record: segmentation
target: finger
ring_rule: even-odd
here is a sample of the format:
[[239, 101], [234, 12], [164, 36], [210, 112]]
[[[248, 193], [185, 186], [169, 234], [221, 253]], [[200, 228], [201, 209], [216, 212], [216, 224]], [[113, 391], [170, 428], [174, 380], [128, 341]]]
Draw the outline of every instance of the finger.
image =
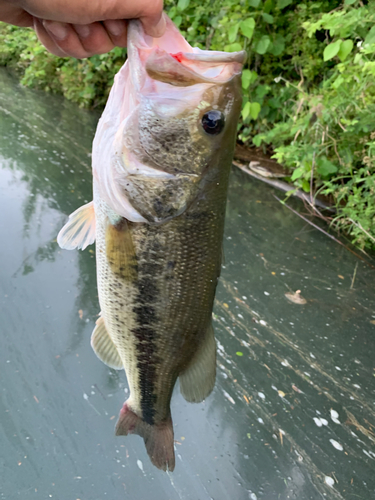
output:
[[33, 27], [33, 17], [23, 9], [15, 6], [7, 2], [0, 1], [0, 21], [6, 22], [6, 23], [22, 27]]
[[20, 5], [33, 16], [44, 19], [50, 19], [69, 24], [90, 24], [94, 22], [103, 21], [107, 19], [129, 19], [140, 18], [145, 28], [146, 32], [152, 36], [160, 36], [163, 30], [164, 22], [162, 18], [163, 0], [138, 0], [134, 1], [116, 0], [97, 1], [87, 0], [68, 1], [66, 0], [41, 0], [37, 2], [34, 0], [12, 0], [12, 3]]
[[118, 47], [127, 47], [127, 22], [123, 20], [105, 20], [103, 24], [114, 45]]
[[43, 25], [41, 20], [37, 18], [34, 18], [34, 29], [40, 42], [44, 45], [49, 52], [56, 56], [61, 57], [68, 57], [68, 55], [61, 50], [56, 44], [45, 29]]
[[102, 23], [93, 23], [88, 25], [79, 25], [75, 24], [73, 25], [74, 29], [78, 35], [80, 41], [84, 50], [90, 55], [106, 53], [113, 49], [115, 45], [106, 30]]
[[93, 55], [85, 50], [78, 35], [70, 24], [43, 20], [43, 25], [45, 29], [60, 50], [64, 52], [68, 56], [80, 59], [89, 57]]
[[139, 17], [143, 25], [145, 32], [149, 35], [153, 37], [161, 37], [165, 33], [166, 27], [166, 21], [163, 13], [159, 13], [151, 16]]

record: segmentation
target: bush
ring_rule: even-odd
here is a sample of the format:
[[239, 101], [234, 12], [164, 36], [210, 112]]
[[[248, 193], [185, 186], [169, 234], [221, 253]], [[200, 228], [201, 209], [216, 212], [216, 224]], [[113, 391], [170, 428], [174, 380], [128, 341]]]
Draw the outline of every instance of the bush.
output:
[[[246, 49], [248, 54], [242, 77], [243, 97], [242, 114], [238, 129], [238, 140], [247, 145], [272, 149], [277, 160], [292, 171], [291, 180], [296, 186], [308, 192], [314, 186], [314, 192], [331, 195], [338, 209], [338, 214], [334, 221], [335, 226], [349, 232], [358, 246], [375, 248], [375, 206], [374, 195], [375, 173], [375, 124], [374, 117], [375, 97], [374, 81], [375, 73], [375, 7], [373, 3], [356, 0], [334, 1], [256, 0], [165, 0], [165, 7], [169, 15], [190, 43], [201, 48], [232, 51]], [[23, 84], [62, 93], [69, 99], [85, 107], [102, 106], [105, 102], [115, 74], [125, 59], [126, 50], [114, 49], [111, 53], [81, 61], [54, 57], [46, 52], [37, 42], [33, 31], [0, 24], [0, 64], [12, 67], [19, 72]]]

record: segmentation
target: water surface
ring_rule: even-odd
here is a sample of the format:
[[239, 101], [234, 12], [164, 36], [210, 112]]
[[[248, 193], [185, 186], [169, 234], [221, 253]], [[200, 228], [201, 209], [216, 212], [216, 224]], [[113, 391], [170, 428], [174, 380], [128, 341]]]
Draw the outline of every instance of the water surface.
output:
[[[91, 199], [90, 149], [99, 113], [84, 111], [58, 97], [23, 89], [4, 70], [0, 71], [0, 340], [0, 499], [121, 500], [211, 500], [263, 500], [375, 499], [375, 312], [374, 269], [297, 217], [274, 198], [274, 190], [236, 169], [231, 176], [224, 244], [225, 259], [214, 310], [214, 324], [218, 345], [218, 370], [216, 387], [207, 401], [196, 405], [185, 402], [176, 388], [172, 403], [176, 445], [176, 469], [170, 475], [157, 470], [150, 464], [142, 439], [135, 435], [122, 438], [114, 436], [114, 425], [128, 390], [125, 375], [102, 365], [90, 348], [90, 338], [99, 310], [96, 287], [94, 245], [83, 252], [59, 250], [55, 237], [71, 212]], [[300, 291], [307, 304], [293, 304], [284, 294]], [[290, 201], [294, 208], [305, 211], [299, 201]]]

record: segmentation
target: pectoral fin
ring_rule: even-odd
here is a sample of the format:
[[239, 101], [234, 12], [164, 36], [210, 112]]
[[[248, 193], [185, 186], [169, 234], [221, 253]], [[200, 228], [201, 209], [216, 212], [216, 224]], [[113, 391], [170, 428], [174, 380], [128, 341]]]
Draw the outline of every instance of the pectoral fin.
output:
[[130, 224], [124, 217], [115, 225], [109, 224], [106, 231], [106, 256], [110, 267], [113, 272], [124, 280], [129, 281], [133, 281], [137, 279], [137, 259], [130, 229]]
[[210, 325], [206, 332], [201, 345], [191, 362], [188, 368], [179, 375], [181, 395], [189, 402], [200, 402], [206, 398], [211, 392], [215, 384], [216, 370], [216, 344], [212, 325]]
[[95, 213], [94, 209], [93, 202], [87, 203], [89, 204], [84, 205], [71, 214], [68, 221], [58, 234], [57, 241], [60, 247], [64, 249], [71, 250], [76, 248], [84, 250], [90, 244], [94, 243], [96, 235]]
[[103, 317], [100, 317], [97, 321], [91, 337], [91, 345], [95, 353], [100, 360], [108, 366], [113, 369], [120, 370], [124, 368], [123, 363], [118, 352], [116, 347], [110, 337], [106, 329]]

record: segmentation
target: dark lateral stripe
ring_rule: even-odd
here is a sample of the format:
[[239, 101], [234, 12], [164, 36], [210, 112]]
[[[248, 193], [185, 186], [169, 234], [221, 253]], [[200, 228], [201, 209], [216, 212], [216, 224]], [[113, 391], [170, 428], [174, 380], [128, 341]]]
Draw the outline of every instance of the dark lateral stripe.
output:
[[136, 316], [136, 323], [138, 326], [132, 330], [136, 340], [136, 346], [137, 366], [139, 373], [140, 402], [142, 413], [142, 419], [147, 423], [151, 425], [155, 423], [157, 396], [155, 393], [155, 384], [157, 377], [157, 369], [160, 361], [157, 355], [157, 349], [156, 345], [157, 335], [155, 328], [158, 319], [156, 313], [154, 305], [158, 296], [158, 290], [155, 284], [154, 277], [160, 273], [160, 264], [157, 263], [156, 253], [161, 250], [155, 243], [142, 253], [138, 269], [138, 278], [134, 285], [139, 289], [135, 300], [136, 306], [132, 309]]
[[156, 336], [155, 331], [151, 328], [142, 326], [132, 330], [132, 332], [138, 341], [137, 344], [137, 366], [140, 374], [139, 381], [141, 400], [142, 417], [145, 422], [151, 425], [155, 424], [155, 406], [157, 401], [157, 397], [154, 393], [154, 383], [156, 379], [156, 372], [158, 363], [158, 359], [155, 355], [155, 345], [154, 341]]

